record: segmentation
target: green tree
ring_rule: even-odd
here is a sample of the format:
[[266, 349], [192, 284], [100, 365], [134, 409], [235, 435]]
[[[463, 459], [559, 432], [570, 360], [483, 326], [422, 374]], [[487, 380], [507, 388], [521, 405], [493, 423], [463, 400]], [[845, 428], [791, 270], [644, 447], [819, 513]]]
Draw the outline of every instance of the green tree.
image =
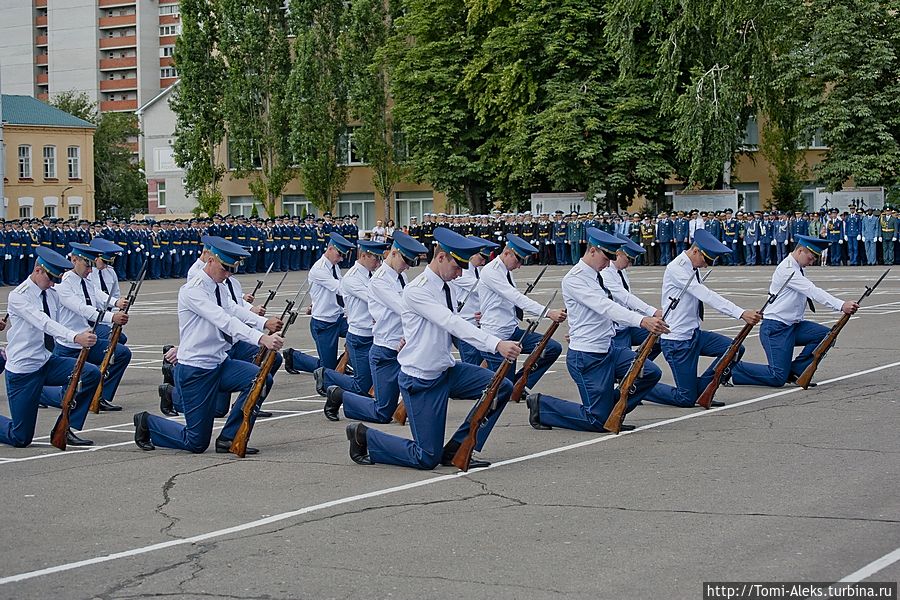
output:
[[804, 156], [804, 150], [798, 143], [797, 135], [792, 131], [785, 129], [775, 121], [768, 121], [763, 129], [760, 150], [769, 162], [768, 174], [772, 181], [772, 198], [768, 200], [769, 207], [792, 213], [797, 210], [805, 210], [801, 198], [804, 181], [808, 178], [809, 171]]
[[219, 211], [223, 199], [218, 185], [225, 173], [225, 167], [220, 157], [225, 131], [223, 108], [223, 95], [226, 82], [224, 61], [217, 49], [219, 39], [218, 0], [182, 0], [180, 4], [182, 32], [176, 43], [174, 59], [180, 79], [169, 103], [176, 116], [174, 153], [177, 162], [186, 172], [186, 192], [196, 195], [198, 204], [194, 210], [196, 214], [204, 213], [211, 215]]
[[291, 0], [290, 7], [292, 29], [295, 33], [294, 61], [290, 77], [291, 123], [290, 145], [299, 168], [306, 197], [319, 209], [332, 210], [350, 172], [339, 153], [340, 138], [346, 131], [348, 119], [346, 75], [343, 67], [342, 44], [346, 8], [342, 0]]
[[147, 188], [145, 179], [128, 144], [140, 135], [136, 114], [128, 113], [98, 113], [96, 105], [82, 92], [67, 91], [57, 95], [52, 104], [61, 110], [95, 124], [94, 141], [94, 184], [95, 210], [98, 217], [113, 216], [119, 218], [129, 218], [134, 214], [147, 209]]
[[247, 177], [254, 198], [270, 216], [275, 214], [278, 200], [287, 184], [294, 176], [293, 162], [288, 142], [290, 118], [287, 93], [291, 64], [286, 11], [282, 0], [220, 0], [220, 37], [218, 47], [226, 66], [226, 81], [223, 94], [223, 105], [228, 138], [228, 152], [237, 177]]

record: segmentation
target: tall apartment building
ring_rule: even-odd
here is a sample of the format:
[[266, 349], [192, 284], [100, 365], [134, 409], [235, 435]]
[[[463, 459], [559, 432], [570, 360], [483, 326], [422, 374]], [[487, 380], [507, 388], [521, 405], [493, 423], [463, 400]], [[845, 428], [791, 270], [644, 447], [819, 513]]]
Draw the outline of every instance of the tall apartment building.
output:
[[181, 26], [177, 0], [0, 0], [0, 84], [4, 93], [32, 96], [45, 101], [60, 93], [72, 90], [84, 92], [99, 105], [101, 111], [134, 111], [177, 80], [172, 57], [176, 38]]

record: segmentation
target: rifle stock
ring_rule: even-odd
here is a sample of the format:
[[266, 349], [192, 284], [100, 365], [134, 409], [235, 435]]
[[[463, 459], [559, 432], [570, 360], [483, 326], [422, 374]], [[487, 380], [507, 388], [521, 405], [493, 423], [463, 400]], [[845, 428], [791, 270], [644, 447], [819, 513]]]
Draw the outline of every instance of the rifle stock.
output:
[[343, 353], [340, 358], [334, 370], [338, 373], [343, 374], [345, 371], [349, 361], [349, 353], [345, 345]]
[[[824, 339], [820, 343], [813, 352], [812, 361], [798, 378], [796, 384], [804, 389], [808, 389], [814, 374], [819, 364], [836, 341], [839, 334], [852, 315], [844, 314], [831, 329]], [[859, 304], [874, 291], [892, 269], [888, 268], [872, 287], [866, 286], [866, 290], [857, 302]]]
[[393, 414], [392, 419], [401, 425], [405, 425], [408, 417], [406, 408], [404, 403], [402, 399], [400, 399], [396, 408]]
[[548, 328], [540, 342], [529, 355], [523, 366], [521, 375], [514, 386], [510, 399], [516, 403], [520, 402], [523, 393], [527, 383], [528, 376], [534, 369], [538, 360], [544, 351], [547, 345], [559, 327], [559, 323], [553, 322]]
[[481, 424], [486, 418], [491, 409], [501, 384], [504, 379], [509, 368], [512, 363], [505, 359], [494, 375], [489, 385], [484, 391], [471, 418], [468, 435], [460, 445], [452, 460], [452, 464], [464, 472], [468, 471], [471, 458], [477, 439], [477, 434]]

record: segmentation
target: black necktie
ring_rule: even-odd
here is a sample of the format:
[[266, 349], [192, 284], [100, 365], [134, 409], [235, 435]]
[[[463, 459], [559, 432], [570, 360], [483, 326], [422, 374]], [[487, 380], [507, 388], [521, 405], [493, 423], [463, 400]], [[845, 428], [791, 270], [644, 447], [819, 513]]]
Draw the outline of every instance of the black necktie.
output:
[[368, 278], [371, 278], [373, 274], [370, 270], [368, 273]]
[[401, 289], [405, 288], [405, 284], [406, 285], [403, 277], [402, 274], [398, 274], [398, 279], [401, 286]]
[[98, 275], [100, 282], [101, 288], [103, 292], [108, 294], [110, 292], [109, 291], [102, 274], [103, 270], [98, 270]]
[[[342, 308], [345, 306], [343, 298], [341, 294], [336, 293], [336, 300], [338, 305]], [[340, 279], [337, 273], [336, 267], [333, 263], [332, 268], [332, 274], [334, 279], [338, 280]]]
[[620, 278], [622, 282], [623, 287], [627, 290], [625, 291], [630, 291], [630, 289], [627, 283], [623, 273], [622, 271], [617, 271]]
[[[220, 288], [216, 284], [215, 293], [216, 299], [218, 306], [222, 307], [222, 302], [220, 292]], [[225, 341], [229, 344], [233, 344], [233, 338], [223, 332], [222, 333]]]
[[603, 282], [602, 277], [599, 271], [597, 273], [597, 280], [599, 284], [606, 294], [608, 298], [608, 299], [612, 300], [613, 299], [612, 295], [610, 291], [605, 285]]
[[449, 287], [446, 281], [443, 285], [443, 289], [447, 306], [452, 312], [454, 312], [453, 307], [451, 296], [451, 292]]
[[[809, 310], [815, 314], [816, 310], [812, 300], [808, 297], [807, 296], [806, 300]], [[805, 276], [803, 268], [801, 266], [800, 270], [801, 274]]]
[[84, 296], [86, 303], [88, 306], [92, 306], [92, 303], [90, 297], [85, 280], [81, 277], [81, 285]]
[[476, 280], [480, 280], [480, 275], [477, 267], [473, 267], [474, 273]]
[[[55, 344], [53, 336], [52, 336], [44, 332], [44, 345], [47, 350], [51, 352], [54, 350]], [[52, 319], [47, 299], [47, 294], [46, 290], [42, 290], [41, 293], [43, 311], [46, 315]]]
[[232, 283], [229, 276], [225, 281], [228, 287], [229, 291], [234, 303], [239, 304], [236, 296], [234, 290]]
[[[704, 306], [703, 302], [698, 300], [698, 316], [701, 321], [704, 319]], [[699, 273], [696, 269], [694, 272], [698, 283], [701, 282], [700, 275], [699, 277]]]
[[[522, 309], [517, 306], [514, 306], [516, 319], [521, 321], [524, 317], [524, 313], [523, 309]], [[508, 271], [506, 275], [508, 281], [513, 288], [516, 287], [512, 280], [511, 273]]]

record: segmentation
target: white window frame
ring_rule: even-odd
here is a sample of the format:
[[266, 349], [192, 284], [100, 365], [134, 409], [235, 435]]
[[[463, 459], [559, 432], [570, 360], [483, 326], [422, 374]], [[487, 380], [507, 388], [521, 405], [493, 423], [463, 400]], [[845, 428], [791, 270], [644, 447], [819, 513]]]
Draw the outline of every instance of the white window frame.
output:
[[359, 166], [367, 164], [361, 156], [358, 156], [358, 151], [354, 151], [353, 140], [353, 128], [348, 128], [347, 131], [339, 136], [338, 146], [338, 164], [349, 166]]
[[166, 208], [167, 197], [166, 180], [162, 180], [157, 182], [157, 208]]
[[[237, 217], [242, 215], [249, 218], [251, 216], [254, 204], [253, 196], [229, 196], [228, 199], [229, 213]], [[257, 211], [261, 215], [265, 212], [260, 206]]]
[[173, 78], [178, 76], [177, 71], [175, 67], [160, 67], [160, 78]]
[[180, 15], [180, 6], [177, 2], [173, 4], [159, 4], [159, 16], [172, 15]]
[[69, 180], [81, 180], [81, 174], [80, 151], [80, 146], [69, 146], [67, 149], [67, 155], [68, 177]]
[[44, 217], [48, 217], [53, 218], [57, 216], [56, 211], [57, 207], [54, 205], [44, 205]]
[[70, 204], [68, 207], [68, 212], [69, 218], [80, 219], [81, 217], [81, 208], [80, 204], [76, 205]]
[[[434, 199], [434, 195], [433, 191], [411, 191], [407, 192], [395, 192], [394, 211], [394, 218], [395, 223], [399, 228], [410, 223], [410, 217], [415, 216], [420, 224], [423, 219], [423, 214], [433, 212]], [[388, 220], [386, 216], [385, 223]], [[401, 218], [401, 214], [405, 215]]]
[[160, 58], [173, 57], [174, 53], [175, 46], [173, 45], [161, 45], [160, 48]]
[[32, 206], [19, 206], [19, 219], [30, 219], [32, 216]]
[[29, 145], [19, 145], [18, 150], [18, 179], [32, 179], [32, 147]]
[[315, 206], [308, 200], [307, 200], [305, 195], [283, 195], [282, 202], [283, 213], [293, 216], [303, 217], [304, 208], [307, 214], [315, 213]]
[[50, 179], [57, 179], [56, 156], [56, 147], [53, 145], [48, 145], [43, 147], [43, 168], [44, 170], [43, 175], [45, 180]]
[[180, 24], [168, 24], [159, 26], [159, 34], [161, 37], [166, 36], [180, 35], [181, 31], [181, 27]]

